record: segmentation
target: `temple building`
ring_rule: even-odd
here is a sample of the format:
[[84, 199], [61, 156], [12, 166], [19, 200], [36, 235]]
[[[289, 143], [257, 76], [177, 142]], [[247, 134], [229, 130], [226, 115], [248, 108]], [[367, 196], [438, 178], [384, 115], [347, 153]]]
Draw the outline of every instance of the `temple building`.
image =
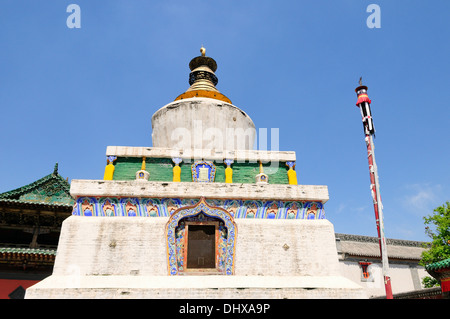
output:
[[51, 275], [55, 258], [62, 221], [71, 215], [74, 201], [70, 195], [68, 181], [58, 174], [58, 163], [52, 173], [22, 187], [0, 194], [0, 299], [9, 298], [23, 298], [26, 288]]
[[434, 278], [439, 282], [442, 295], [442, 297], [446, 299], [450, 299], [450, 258], [448, 258], [443, 260], [426, 265], [426, 271]]
[[[369, 298], [385, 297], [385, 290], [382, 272], [382, 266], [379, 242], [377, 237], [336, 233], [336, 243], [342, 274], [346, 277], [364, 288]], [[393, 295], [394, 299], [399, 297], [404, 298], [417, 298], [419, 294], [423, 297], [429, 298], [431, 294], [422, 286], [422, 279], [427, 276], [427, 272], [423, 266], [419, 265], [422, 255], [427, 243], [409, 240], [393, 239], [387, 238], [387, 248], [392, 286]], [[432, 295], [434, 299], [435, 294], [433, 291]]]
[[217, 63], [202, 50], [201, 54], [190, 61], [189, 88], [168, 104], [156, 110], [151, 119], [153, 147], [108, 146], [106, 150], [106, 165], [103, 180], [71, 180], [70, 191], [74, 203], [71, 215], [63, 223], [52, 275], [26, 290], [26, 298], [367, 298], [368, 294], [362, 286], [343, 275], [333, 225], [325, 218], [325, 205], [329, 198], [327, 185], [302, 185], [296, 173], [296, 154], [292, 151], [253, 150], [256, 133], [255, 124], [245, 111], [232, 104], [231, 100], [217, 89]]

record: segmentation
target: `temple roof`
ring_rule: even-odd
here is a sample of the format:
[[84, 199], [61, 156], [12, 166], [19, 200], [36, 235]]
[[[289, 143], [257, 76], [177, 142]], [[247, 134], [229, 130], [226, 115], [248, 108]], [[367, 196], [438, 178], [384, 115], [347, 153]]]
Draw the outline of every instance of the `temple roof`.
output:
[[44, 255], [50, 255], [55, 256], [56, 254], [56, 249], [35, 248], [31, 248], [11, 247], [0, 247], [0, 257], [2, 253], [3, 254], [23, 254]]
[[426, 265], [425, 267], [427, 270], [434, 271], [446, 269], [450, 269], [450, 258], [447, 259]]
[[6, 192], [0, 194], [0, 205], [4, 206], [7, 205], [11, 205], [33, 207], [50, 206], [56, 208], [68, 208], [73, 206], [73, 199], [70, 195], [70, 184], [62, 177], [58, 173], [58, 164], [56, 164], [53, 172], [29, 184], [10, 191]]
[[426, 271], [433, 277], [439, 281], [441, 286], [442, 291], [448, 292], [450, 289], [450, 285], [449, 287], [448, 283], [450, 280], [450, 258], [448, 258], [437, 262], [431, 263], [425, 266]]
[[[380, 258], [381, 256], [380, 251], [379, 242], [377, 237], [365, 236], [336, 233], [335, 235], [338, 240], [339, 238], [338, 253], [345, 254], [349, 256], [359, 257]], [[386, 240], [388, 257], [391, 258], [409, 260], [420, 260], [422, 252], [425, 250], [426, 242], [413, 241], [387, 238]]]

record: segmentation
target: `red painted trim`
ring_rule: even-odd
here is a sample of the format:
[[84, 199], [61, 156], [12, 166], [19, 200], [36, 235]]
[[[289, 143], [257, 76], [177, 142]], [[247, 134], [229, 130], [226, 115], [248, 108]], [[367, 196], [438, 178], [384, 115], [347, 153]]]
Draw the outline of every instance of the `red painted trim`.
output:
[[450, 291], [450, 278], [446, 278], [441, 280], [441, 288], [442, 292], [446, 292]]
[[26, 289], [40, 281], [38, 280], [27, 280], [7, 279], [0, 279], [0, 299], [10, 299], [8, 295], [11, 293], [20, 286], [21, 286], [25, 289]]
[[356, 105], [359, 106], [359, 104], [363, 103], [364, 102], [368, 102], [370, 105], [371, 101], [368, 96], [361, 96], [359, 97], [358, 98]]

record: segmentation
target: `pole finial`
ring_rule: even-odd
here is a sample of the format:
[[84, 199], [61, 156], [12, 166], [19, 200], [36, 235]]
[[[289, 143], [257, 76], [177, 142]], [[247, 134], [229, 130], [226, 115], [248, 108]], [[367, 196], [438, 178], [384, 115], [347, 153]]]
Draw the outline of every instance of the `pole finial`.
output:
[[359, 85], [362, 86], [362, 77], [360, 77], [359, 81]]

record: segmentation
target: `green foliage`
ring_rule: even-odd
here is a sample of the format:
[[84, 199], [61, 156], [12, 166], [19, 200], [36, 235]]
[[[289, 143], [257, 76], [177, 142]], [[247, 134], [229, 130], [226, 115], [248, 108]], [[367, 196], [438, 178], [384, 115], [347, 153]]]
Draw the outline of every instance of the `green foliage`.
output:
[[438, 287], [439, 285], [439, 281], [438, 283], [437, 279], [427, 276], [422, 279], [422, 285], [426, 288]]
[[422, 253], [422, 259], [420, 264], [424, 266], [427, 264], [444, 260], [450, 257], [450, 202], [445, 202], [447, 203], [435, 209], [434, 208], [434, 213], [428, 216], [424, 217], [425, 229], [426, 233], [432, 240], [430, 249]]
[[[428, 249], [422, 253], [422, 258], [419, 264], [425, 266], [428, 264], [441, 261], [450, 258], [450, 202], [446, 202], [445, 204], [435, 209], [433, 214], [424, 217], [425, 231], [428, 236], [432, 239], [431, 245], [426, 247]], [[431, 288], [439, 285], [439, 282], [435, 279], [430, 277], [426, 277], [421, 281], [425, 288]]]

